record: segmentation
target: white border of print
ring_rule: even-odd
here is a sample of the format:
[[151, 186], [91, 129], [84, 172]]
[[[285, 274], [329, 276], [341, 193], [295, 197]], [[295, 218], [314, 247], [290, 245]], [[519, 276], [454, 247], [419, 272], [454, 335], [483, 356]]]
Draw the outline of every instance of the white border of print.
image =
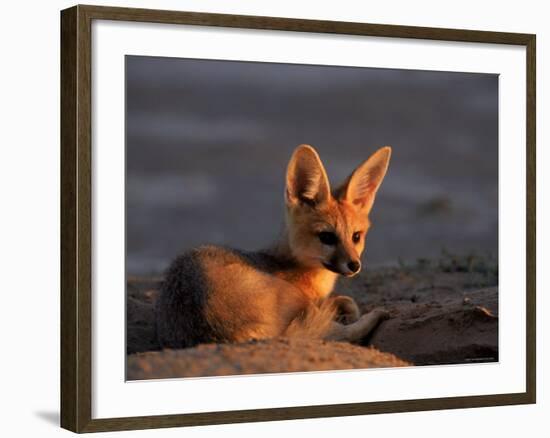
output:
[[[441, 42], [420, 40], [219, 28], [94, 20], [92, 27], [92, 118], [93, 192], [92, 209], [93, 237], [92, 260], [92, 418], [122, 417], [379, 401], [525, 392], [526, 251], [526, 223], [525, 218], [526, 168], [525, 47], [492, 44]], [[499, 363], [364, 370], [125, 382], [125, 284], [124, 177], [125, 173], [124, 138], [125, 103], [124, 94], [124, 55], [240, 60], [325, 65], [341, 65], [426, 70], [479, 72], [499, 74], [499, 250], [499, 284]], [[341, 391], [347, 387], [354, 391]]]

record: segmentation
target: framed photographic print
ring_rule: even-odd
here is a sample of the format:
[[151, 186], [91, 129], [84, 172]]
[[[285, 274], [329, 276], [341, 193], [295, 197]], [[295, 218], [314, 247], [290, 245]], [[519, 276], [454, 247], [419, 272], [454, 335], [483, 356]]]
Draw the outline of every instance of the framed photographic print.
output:
[[535, 357], [535, 35], [511, 33], [89, 6], [76, 6], [61, 12], [61, 426], [76, 432], [119, 430], [535, 403]]

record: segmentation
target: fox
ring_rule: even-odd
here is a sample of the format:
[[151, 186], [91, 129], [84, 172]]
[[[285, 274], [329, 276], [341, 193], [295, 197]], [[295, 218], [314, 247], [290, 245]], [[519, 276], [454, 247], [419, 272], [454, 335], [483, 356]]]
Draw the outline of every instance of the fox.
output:
[[361, 271], [361, 256], [365, 247], [365, 239], [371, 225], [369, 217], [376, 195], [388, 169], [391, 153], [390, 145], [380, 148], [356, 168], [343, 183], [332, 190], [323, 164], [317, 151], [310, 145], [302, 144], [295, 149], [287, 165], [284, 197], [285, 213], [284, 230], [277, 242], [266, 249], [254, 252], [213, 245], [200, 246], [187, 251], [175, 258], [166, 272], [155, 307], [156, 331], [159, 345], [163, 348], [187, 348], [206, 343], [234, 343], [282, 337], [297, 337], [356, 343], [368, 336], [388, 314], [383, 308], [377, 308], [361, 316], [357, 303], [349, 296], [332, 294], [339, 276], [352, 277]]

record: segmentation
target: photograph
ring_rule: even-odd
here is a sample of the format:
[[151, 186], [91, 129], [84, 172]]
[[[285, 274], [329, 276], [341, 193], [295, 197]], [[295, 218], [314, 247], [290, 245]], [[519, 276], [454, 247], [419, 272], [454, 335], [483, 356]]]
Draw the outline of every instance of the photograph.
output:
[[443, 425], [451, 412], [537, 403], [537, 261], [536, 30], [489, 22], [471, 28], [471, 14], [453, 23], [409, 22], [397, 16], [383, 23], [370, 14], [355, 17], [269, 14], [78, 5], [60, 11], [59, 125], [51, 124], [60, 134], [59, 179], [59, 337], [60, 426], [76, 433], [321, 419], [370, 415], [383, 422], [384, 415], [426, 411]]
[[397, 367], [464, 365], [499, 361], [499, 74], [125, 55], [125, 84], [126, 380], [136, 380], [312, 372]]

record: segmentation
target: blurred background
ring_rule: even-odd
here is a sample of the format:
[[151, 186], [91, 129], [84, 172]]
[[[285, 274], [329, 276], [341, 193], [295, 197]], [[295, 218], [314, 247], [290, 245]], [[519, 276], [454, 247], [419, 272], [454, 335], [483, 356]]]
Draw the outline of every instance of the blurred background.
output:
[[205, 243], [222, 244], [250, 250], [266, 247], [277, 238], [283, 227], [285, 169], [293, 148], [302, 143], [312, 144], [321, 156], [333, 187], [380, 146], [393, 146], [392, 160], [371, 214], [372, 225], [363, 259], [367, 265], [393, 264], [440, 256], [443, 251], [460, 254], [498, 255], [498, 79], [497, 75], [222, 61], [126, 56], [126, 211], [127, 275], [161, 274], [174, 256], [188, 248]]

